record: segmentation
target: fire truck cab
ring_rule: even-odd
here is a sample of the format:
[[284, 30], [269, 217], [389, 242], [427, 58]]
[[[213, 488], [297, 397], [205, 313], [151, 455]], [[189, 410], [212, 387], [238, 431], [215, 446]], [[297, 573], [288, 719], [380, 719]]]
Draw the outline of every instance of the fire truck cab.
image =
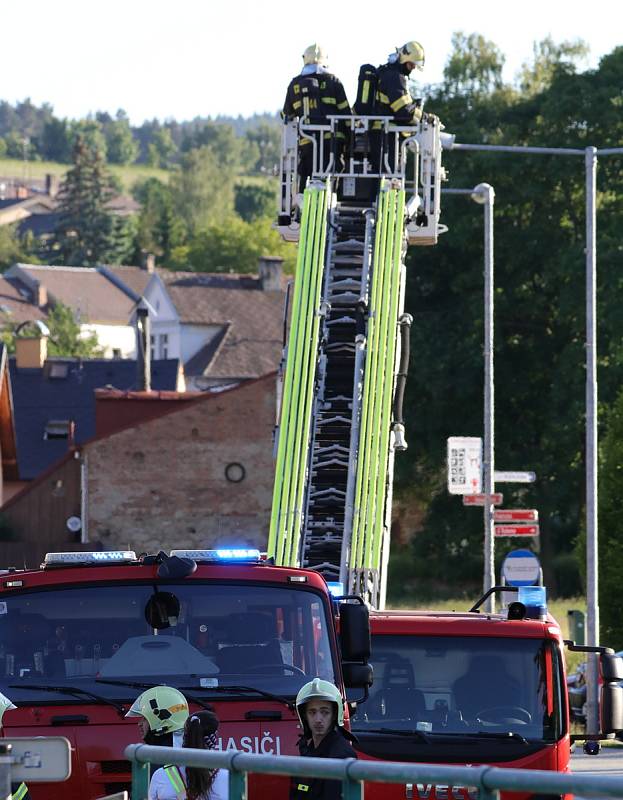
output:
[[[368, 608], [354, 600], [341, 604], [341, 646], [336, 639], [336, 605], [321, 574], [310, 570], [275, 567], [253, 550], [177, 551], [139, 558], [132, 552], [50, 553], [39, 571], [8, 570], [0, 574], [0, 690], [18, 706], [4, 715], [4, 736], [64, 735], [73, 748], [72, 776], [61, 791], [65, 800], [90, 800], [130, 788], [130, 766], [123, 756], [125, 746], [140, 740], [136, 721], [124, 716], [139, 693], [150, 686], [165, 684], [181, 689], [193, 709], [212, 703], [221, 721], [219, 747], [250, 752], [295, 754], [298, 735], [294, 700], [301, 685], [318, 676], [344, 688], [344, 680], [359, 687], [371, 683], [370, 667], [365, 666], [369, 647]], [[251, 779], [250, 797], [287, 797], [287, 781], [282, 778]], [[48, 798], [58, 790], [44, 783], [30, 786], [33, 800]]]
[[[574, 736], [570, 731], [563, 638], [558, 624], [541, 606], [537, 611], [514, 601], [506, 613], [486, 614], [473, 609], [468, 612], [384, 611], [370, 613], [374, 682], [368, 702], [359, 707], [351, 723], [361, 758], [461, 765], [491, 764], [495, 766], [560, 771], [569, 769], [570, 747]], [[602, 732], [596, 738], [607, 738], [623, 725], [622, 689], [614, 683], [622, 672], [621, 660], [603, 647], [600, 662], [605, 681], [602, 690]], [[408, 785], [406, 796], [428, 800], [471, 797], [471, 787], [444, 787]], [[366, 788], [366, 797], [405, 800], [405, 786], [377, 784]]]

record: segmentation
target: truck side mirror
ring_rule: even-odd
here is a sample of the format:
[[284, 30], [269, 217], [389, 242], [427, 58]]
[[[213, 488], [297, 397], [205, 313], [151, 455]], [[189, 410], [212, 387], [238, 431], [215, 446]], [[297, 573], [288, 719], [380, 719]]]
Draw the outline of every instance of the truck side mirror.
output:
[[601, 688], [600, 711], [600, 726], [603, 734], [609, 734], [616, 733], [623, 730], [623, 687], [613, 683], [605, 683]]
[[370, 657], [371, 649], [369, 615], [367, 607], [361, 603], [341, 603], [340, 608], [340, 637], [342, 660], [346, 662], [360, 662], [367, 663]]
[[604, 683], [623, 680], [623, 657], [610, 653], [602, 653], [599, 658], [600, 670]]
[[345, 688], [363, 688], [368, 689], [373, 683], [373, 669], [371, 665], [367, 664], [360, 664], [348, 662], [342, 665]]

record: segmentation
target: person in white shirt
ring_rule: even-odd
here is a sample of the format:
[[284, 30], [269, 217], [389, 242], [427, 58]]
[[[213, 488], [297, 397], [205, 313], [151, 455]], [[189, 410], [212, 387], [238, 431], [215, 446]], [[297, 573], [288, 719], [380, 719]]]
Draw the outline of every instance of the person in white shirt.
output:
[[[171, 765], [165, 765], [154, 772], [150, 782], [148, 800], [229, 800], [229, 788], [228, 771], [220, 769], [213, 770]], [[190, 715], [184, 727], [183, 747], [202, 749], [215, 749], [218, 741], [216, 734], [220, 722], [213, 710], [207, 709]]]

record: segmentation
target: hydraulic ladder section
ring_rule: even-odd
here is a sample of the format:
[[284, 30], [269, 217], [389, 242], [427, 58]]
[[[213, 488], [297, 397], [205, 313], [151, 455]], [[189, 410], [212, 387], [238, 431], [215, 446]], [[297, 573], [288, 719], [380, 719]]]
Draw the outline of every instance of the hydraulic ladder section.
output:
[[[268, 553], [277, 564], [317, 569], [330, 581], [340, 581], [343, 592], [361, 595], [372, 607], [383, 608], [385, 599], [395, 450], [405, 449], [401, 404], [406, 368], [409, 316], [404, 314], [405, 256], [407, 244], [434, 244], [444, 228], [439, 222], [441, 169], [440, 123], [434, 121], [410, 130], [393, 126], [383, 118], [389, 151], [396, 157], [375, 174], [370, 161], [353, 147], [342, 169], [326, 168], [322, 149], [328, 132], [321, 126], [307, 126], [305, 134], [314, 136], [314, 170], [303, 196], [301, 215], [296, 210], [302, 198], [294, 195], [298, 177], [290, 172], [296, 162], [293, 123], [285, 125], [283, 152], [282, 202], [276, 227], [286, 240], [300, 242], [276, 438], [276, 469]], [[406, 180], [407, 151], [413, 152], [414, 180]], [[352, 118], [350, 127], [365, 130], [373, 118]], [[334, 134], [334, 119], [327, 131]]]
[[268, 546], [268, 552], [276, 558], [277, 564], [297, 564], [299, 539], [306, 478], [309, 433], [314, 396], [320, 318], [318, 314], [322, 284], [327, 225], [327, 210], [331, 200], [330, 190], [326, 181], [320, 188], [317, 184], [305, 191], [302, 213], [290, 331], [287, 349], [285, 373], [282, 391], [281, 416], [279, 420], [274, 490]]

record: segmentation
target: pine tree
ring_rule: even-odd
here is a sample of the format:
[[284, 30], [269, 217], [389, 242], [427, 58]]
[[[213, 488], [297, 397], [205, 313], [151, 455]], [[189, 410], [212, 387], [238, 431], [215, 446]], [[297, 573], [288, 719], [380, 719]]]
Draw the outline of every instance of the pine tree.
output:
[[103, 153], [97, 145], [88, 141], [82, 134], [78, 134], [72, 150], [72, 167], [67, 173], [59, 193], [59, 205], [60, 219], [52, 245], [51, 262], [74, 266], [92, 266], [99, 263], [113, 263], [117, 260], [118, 240], [118, 222], [105, 205], [115, 196], [113, 177], [107, 169]]

